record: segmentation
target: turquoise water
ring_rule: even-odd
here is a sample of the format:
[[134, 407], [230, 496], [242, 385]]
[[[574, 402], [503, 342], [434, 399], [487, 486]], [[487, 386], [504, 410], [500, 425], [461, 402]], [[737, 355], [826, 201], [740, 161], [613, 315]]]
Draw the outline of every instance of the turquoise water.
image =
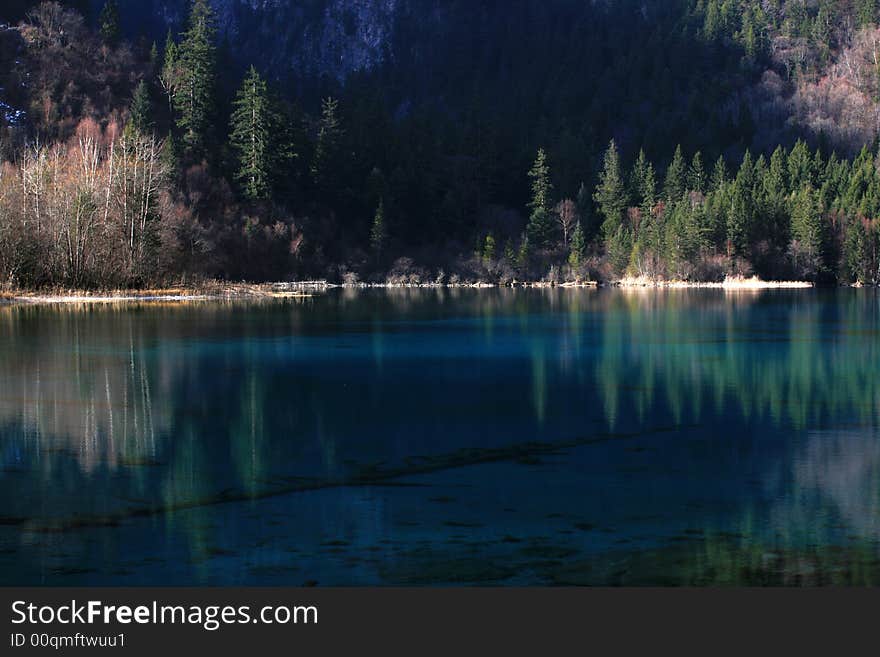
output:
[[332, 291], [306, 299], [255, 303], [65, 307], [0, 307], [0, 580], [3, 584], [422, 585], [553, 585], [880, 584], [880, 341], [880, 303], [874, 290], [726, 292], [721, 290], [443, 290]]

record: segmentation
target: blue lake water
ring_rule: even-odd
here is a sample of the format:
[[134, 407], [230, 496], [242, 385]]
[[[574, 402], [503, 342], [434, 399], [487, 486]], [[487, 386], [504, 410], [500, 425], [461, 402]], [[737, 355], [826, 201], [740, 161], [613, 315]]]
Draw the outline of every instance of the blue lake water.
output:
[[880, 300], [874, 290], [726, 292], [722, 290], [334, 290], [306, 299], [251, 303], [146, 304], [78, 307], [0, 306], [0, 583], [11, 585], [449, 585], [771, 585], [880, 584]]

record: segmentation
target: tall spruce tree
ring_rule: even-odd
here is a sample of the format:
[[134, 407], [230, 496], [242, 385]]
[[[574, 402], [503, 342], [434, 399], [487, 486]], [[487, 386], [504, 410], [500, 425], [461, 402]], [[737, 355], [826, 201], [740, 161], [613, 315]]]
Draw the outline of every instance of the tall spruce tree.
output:
[[844, 257], [845, 271], [841, 275], [847, 275], [850, 281], [856, 283], [873, 283], [870, 268], [866, 266], [869, 259], [869, 234], [862, 219], [857, 217], [852, 220], [847, 228], [844, 246]]
[[578, 221], [572, 235], [568, 260], [572, 268], [577, 269], [582, 265], [586, 254], [586, 238], [580, 221]]
[[538, 152], [534, 163], [528, 174], [531, 181], [532, 198], [529, 204], [530, 214], [527, 231], [531, 245], [539, 249], [548, 247], [553, 235], [554, 223], [551, 214], [551, 202], [552, 184], [550, 180], [550, 170], [547, 161], [546, 153], [542, 147]]
[[680, 145], [677, 145], [673, 158], [667, 170], [664, 186], [664, 196], [667, 201], [674, 202], [680, 200], [686, 190], [687, 182], [687, 168]]
[[792, 243], [792, 255], [795, 267], [799, 274], [809, 277], [815, 276], [823, 267], [823, 253], [824, 241], [822, 217], [815, 199], [815, 195], [811, 187], [805, 186], [795, 194], [792, 205], [791, 225]]
[[339, 153], [343, 132], [339, 116], [339, 104], [337, 99], [329, 97], [322, 101], [322, 109], [314, 155], [310, 169], [313, 180], [319, 192], [326, 194], [332, 192], [336, 176], [340, 175], [339, 166]]
[[214, 110], [216, 75], [216, 56], [214, 14], [207, 0], [193, 0], [188, 20], [188, 26], [177, 49], [175, 60], [176, 65], [177, 87], [174, 99], [178, 115], [177, 124], [182, 133], [182, 140], [188, 151], [195, 156], [203, 156], [211, 128]]
[[612, 139], [604, 156], [603, 169], [600, 173], [598, 185], [594, 194], [594, 198], [603, 217], [602, 232], [605, 240], [618, 237], [618, 228], [624, 226], [625, 218], [625, 213], [628, 203], [626, 188], [621, 171], [619, 155], [615, 141]]
[[152, 103], [149, 86], [143, 79], [138, 85], [135, 90], [130, 107], [130, 125], [137, 131], [142, 134], [147, 134], [152, 132], [154, 127]]
[[237, 94], [231, 119], [230, 143], [237, 156], [238, 167], [235, 176], [247, 198], [254, 200], [267, 198], [271, 193], [271, 181], [273, 169], [276, 162], [276, 139], [278, 135], [278, 118], [270, 97], [266, 81], [261, 77], [255, 67], [251, 66]]
[[371, 226], [370, 239], [370, 247], [378, 263], [381, 259], [385, 249], [387, 238], [385, 216], [384, 201], [380, 200]]
[[121, 35], [119, 9], [116, 0], [106, 0], [99, 16], [100, 35], [104, 43], [108, 45], [114, 46], [119, 42]]
[[702, 194], [707, 191], [707, 178], [705, 169], [700, 151], [697, 151], [694, 155], [688, 170], [687, 183], [688, 189]]
[[728, 176], [727, 167], [723, 156], [719, 156], [715, 163], [710, 181], [710, 190], [716, 192], [722, 189], [727, 182]]
[[729, 256], [745, 257], [748, 251], [750, 234], [754, 218], [754, 166], [750, 152], [746, 151], [740, 168], [733, 185], [727, 219], [727, 250]]

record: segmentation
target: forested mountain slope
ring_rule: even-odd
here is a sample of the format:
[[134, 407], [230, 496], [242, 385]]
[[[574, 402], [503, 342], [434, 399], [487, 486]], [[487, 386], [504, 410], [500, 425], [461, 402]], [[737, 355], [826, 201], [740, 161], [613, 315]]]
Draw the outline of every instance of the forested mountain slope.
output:
[[[117, 138], [155, 137], [161, 183], [143, 202], [149, 207], [139, 225], [129, 217], [129, 261], [120, 283], [178, 274], [257, 278], [355, 273], [361, 277], [416, 270], [423, 278], [444, 267], [473, 278], [545, 275], [550, 267], [608, 277], [628, 273], [717, 277], [727, 271], [849, 279], [854, 269], [841, 266], [848, 227], [858, 219], [873, 240], [873, 181], [847, 191], [850, 173], [831, 168], [829, 162], [873, 162], [880, 122], [880, 35], [876, 0], [544, 0], [144, 0], [82, 0], [45, 4], [16, 0], [0, 7], [0, 18], [12, 23], [0, 33], [0, 147], [9, 167], [26, 167], [33, 144], [75, 146], [85, 135], [101, 146], [96, 158], [107, 165], [104, 196], [110, 199], [117, 183]], [[822, 237], [811, 236], [811, 266], [791, 254], [796, 208], [824, 218]], [[670, 257], [670, 226], [694, 226], [696, 210], [713, 215], [684, 252]], [[621, 179], [612, 202], [595, 190], [605, 184], [611, 150]], [[776, 146], [776, 170], [789, 172], [775, 184], [771, 210], [762, 192]], [[242, 118], [257, 106], [262, 120], [247, 131]], [[675, 215], [682, 192], [690, 193], [691, 212]], [[811, 186], [810, 202], [795, 203], [803, 184]], [[132, 226], [146, 231], [135, 255]], [[246, 142], [259, 134], [260, 151], [245, 152]], [[109, 222], [113, 213], [105, 199], [101, 220]], [[26, 265], [6, 266], [20, 278]], [[647, 219], [657, 229], [647, 244]], [[162, 243], [162, 259], [148, 255]], [[813, 164], [803, 173], [804, 150]], [[55, 279], [44, 271], [34, 281]]]

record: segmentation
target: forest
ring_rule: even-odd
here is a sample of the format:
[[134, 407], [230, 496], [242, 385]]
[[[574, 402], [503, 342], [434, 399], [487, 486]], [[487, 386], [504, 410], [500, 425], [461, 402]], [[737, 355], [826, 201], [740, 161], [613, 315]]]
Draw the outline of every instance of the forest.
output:
[[[413, 1], [398, 15], [393, 48], [411, 54], [339, 79], [280, 71], [257, 58], [247, 63], [227, 40], [210, 1], [191, 0], [185, 22], [158, 39], [124, 30], [129, 3], [106, 0], [96, 12], [88, 2], [10, 3], [0, 19], [0, 112], [0, 285], [9, 288], [133, 288], [209, 280], [270, 281], [322, 278], [335, 282], [407, 283], [619, 280], [630, 277], [657, 280], [715, 281], [734, 276], [805, 280], [828, 284], [877, 284], [880, 279], [880, 167], [877, 132], [880, 121], [880, 35], [877, 2], [686, 0], [666, 3], [583, 3], [555, 0], [540, 12], [519, 1], [477, 10], [474, 3], [451, 3], [455, 26], [433, 37], [419, 13], [428, 0]], [[436, 60], [419, 50], [420, 42], [438, 45]]]

